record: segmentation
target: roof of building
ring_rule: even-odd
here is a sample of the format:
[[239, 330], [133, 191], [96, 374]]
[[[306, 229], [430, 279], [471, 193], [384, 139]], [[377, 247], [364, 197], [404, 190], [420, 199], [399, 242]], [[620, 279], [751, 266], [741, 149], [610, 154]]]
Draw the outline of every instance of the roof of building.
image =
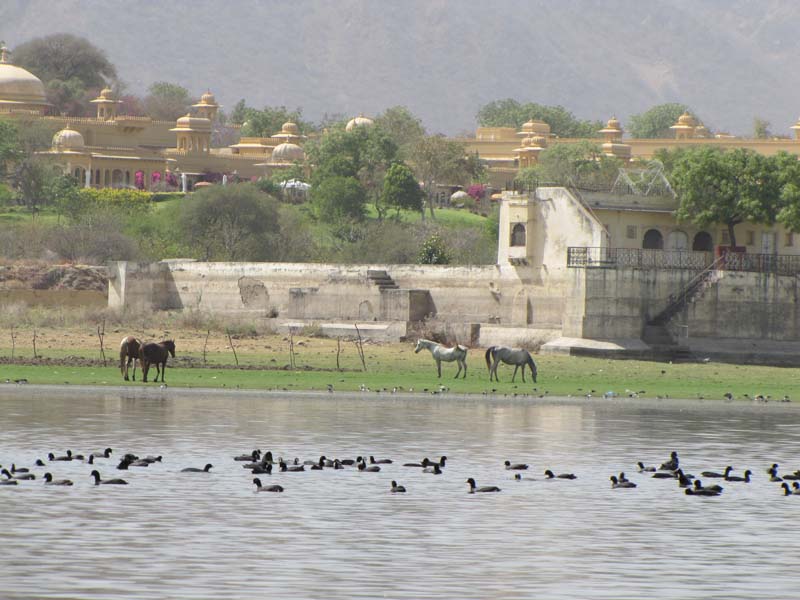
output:
[[47, 105], [44, 85], [35, 75], [24, 69], [11, 64], [8, 60], [6, 47], [1, 47], [0, 52], [0, 102], [8, 102], [41, 105]]
[[678, 207], [680, 201], [670, 196], [652, 196], [612, 194], [607, 192], [597, 192], [581, 191], [580, 193], [584, 202], [593, 210], [614, 210], [627, 211], [673, 213]]

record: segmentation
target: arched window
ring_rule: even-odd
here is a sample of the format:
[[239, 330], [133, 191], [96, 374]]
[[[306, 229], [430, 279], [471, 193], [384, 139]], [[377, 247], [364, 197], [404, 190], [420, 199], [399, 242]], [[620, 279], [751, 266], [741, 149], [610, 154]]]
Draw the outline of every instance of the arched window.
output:
[[705, 231], [701, 231], [695, 235], [693, 242], [692, 249], [694, 251], [713, 251], [713, 241], [711, 235]]
[[516, 223], [513, 227], [511, 233], [511, 239], [510, 246], [526, 246], [526, 232], [525, 225], [521, 223]]
[[658, 230], [654, 229], [650, 229], [644, 234], [643, 243], [642, 245], [643, 249], [663, 249], [664, 244], [662, 234]]
[[673, 231], [669, 233], [667, 240], [667, 250], [675, 250], [684, 251], [688, 249], [688, 235], [682, 231]]

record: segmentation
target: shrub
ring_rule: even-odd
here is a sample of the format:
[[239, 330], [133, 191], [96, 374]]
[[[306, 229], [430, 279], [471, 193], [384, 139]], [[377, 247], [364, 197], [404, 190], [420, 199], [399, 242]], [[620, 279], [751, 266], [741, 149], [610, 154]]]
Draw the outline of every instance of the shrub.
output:
[[448, 264], [451, 259], [447, 246], [438, 233], [434, 233], [427, 238], [419, 252], [418, 259], [418, 264]]

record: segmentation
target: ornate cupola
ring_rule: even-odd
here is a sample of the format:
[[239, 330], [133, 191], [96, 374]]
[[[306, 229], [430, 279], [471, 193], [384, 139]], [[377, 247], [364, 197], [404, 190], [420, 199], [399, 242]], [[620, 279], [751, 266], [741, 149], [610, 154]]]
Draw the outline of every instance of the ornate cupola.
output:
[[113, 120], [116, 118], [118, 111], [118, 105], [122, 103], [113, 98], [113, 92], [110, 88], [106, 87], [100, 93], [98, 97], [90, 101], [92, 103], [97, 105], [97, 118], [101, 120]]

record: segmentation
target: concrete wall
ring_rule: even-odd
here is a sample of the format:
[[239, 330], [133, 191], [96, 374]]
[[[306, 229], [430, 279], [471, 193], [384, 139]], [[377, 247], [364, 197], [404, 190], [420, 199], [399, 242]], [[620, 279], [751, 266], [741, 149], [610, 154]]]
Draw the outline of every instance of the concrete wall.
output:
[[[800, 294], [797, 277], [723, 271], [718, 281], [712, 284], [672, 321], [672, 326], [685, 326], [689, 338], [766, 339], [784, 341], [800, 341], [800, 310], [797, 305]], [[689, 270], [623, 269], [574, 269], [570, 282], [570, 298], [566, 305], [563, 331], [565, 336], [596, 339], [640, 338], [644, 324], [667, 306], [671, 295], [678, 293], [697, 273]]]
[[[428, 317], [454, 323], [490, 323], [521, 327], [560, 329], [566, 290], [564, 282], [543, 283], [539, 271], [528, 267], [498, 266], [358, 265], [295, 264], [287, 263], [208, 263], [175, 260], [149, 264], [122, 262], [110, 264], [108, 306], [115, 308], [212, 311], [224, 314], [247, 313], [257, 316], [273, 316], [300, 320], [419, 321]], [[367, 277], [368, 270], [385, 269], [400, 289], [382, 291]]]

